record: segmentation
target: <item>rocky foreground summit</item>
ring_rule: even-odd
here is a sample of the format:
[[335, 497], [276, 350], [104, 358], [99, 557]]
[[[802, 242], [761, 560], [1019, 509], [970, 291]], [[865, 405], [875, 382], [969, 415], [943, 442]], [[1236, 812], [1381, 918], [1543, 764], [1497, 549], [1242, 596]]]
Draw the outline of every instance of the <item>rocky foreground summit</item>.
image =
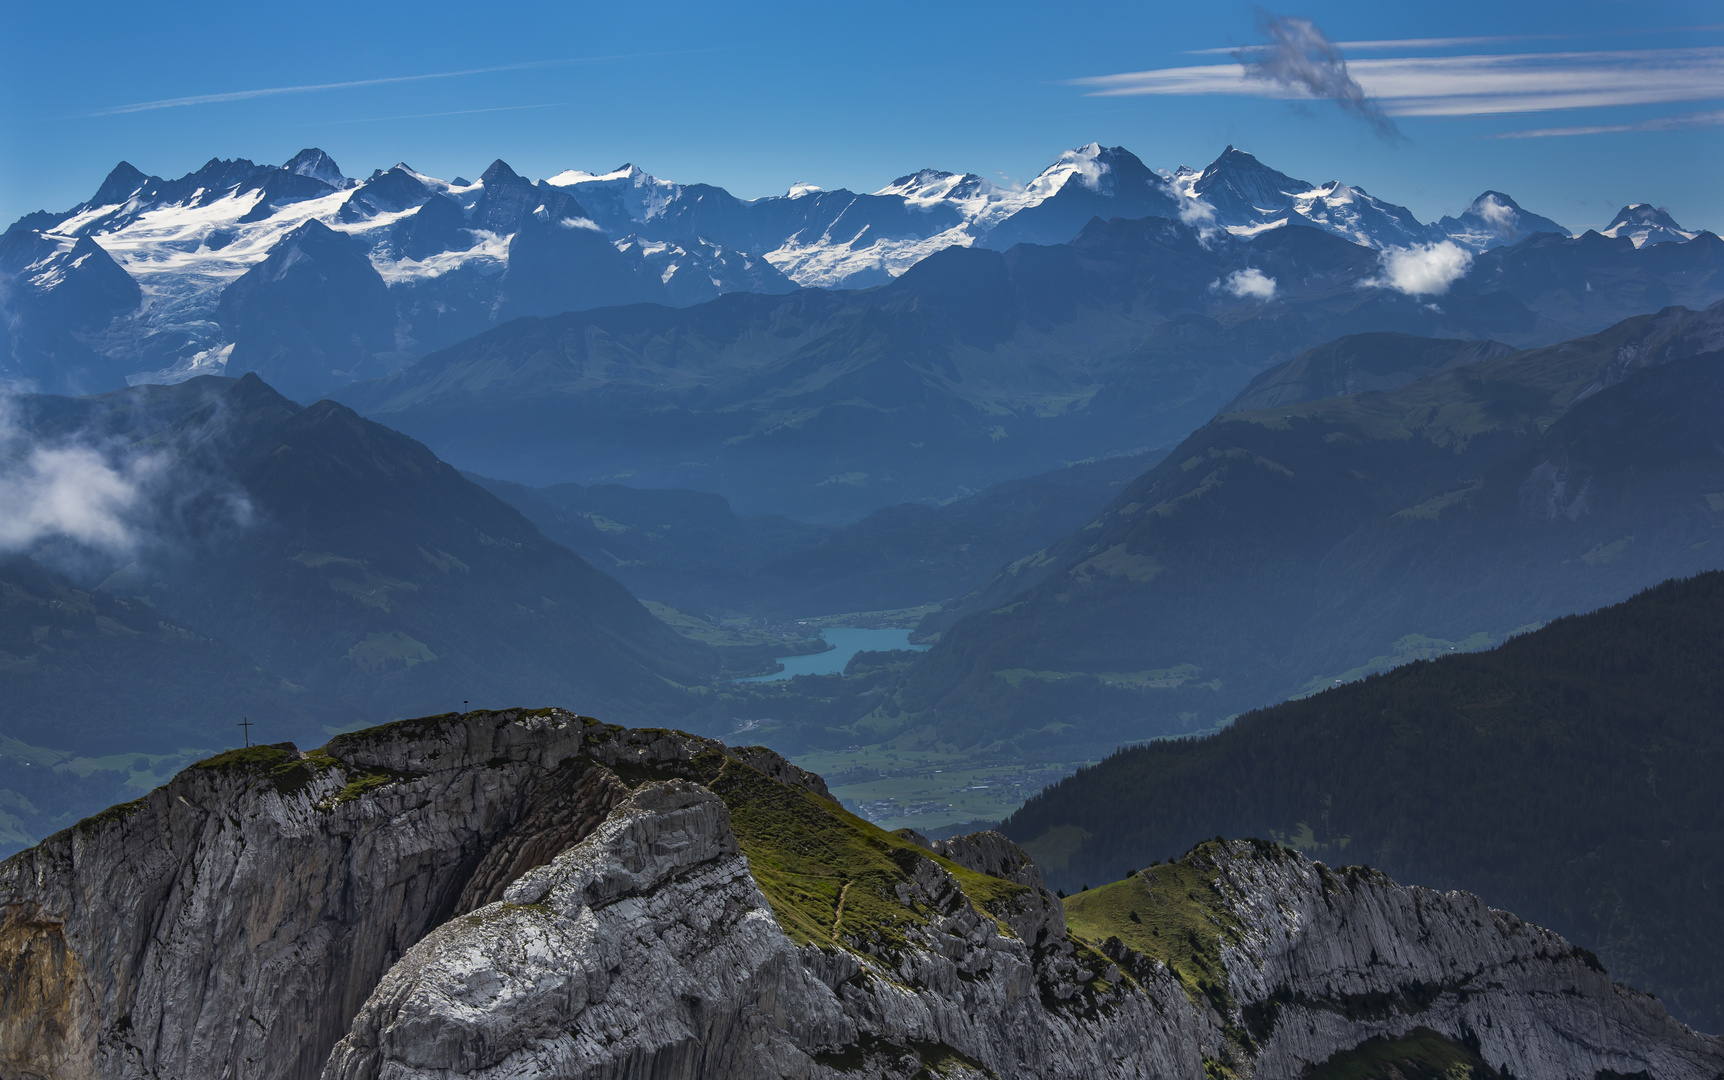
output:
[[107, 810], [0, 864], [0, 1076], [371, 1080], [468, 1077], [1291, 1077], [1421, 1075], [1581, 1078], [1638, 1075], [1709, 1080], [1724, 1074], [1724, 1044], [1673, 1021], [1655, 999], [1614, 983], [1586, 951], [1467, 894], [1401, 886], [1366, 868], [1330, 869], [1273, 844], [1219, 841], [1060, 903], [1021, 850], [993, 832], [941, 842], [883, 831], [842, 810], [819, 779], [763, 748], [738, 749], [674, 731], [625, 729], [555, 709], [442, 715], [343, 735], [307, 754], [287, 744], [229, 752], [196, 765], [140, 800]]

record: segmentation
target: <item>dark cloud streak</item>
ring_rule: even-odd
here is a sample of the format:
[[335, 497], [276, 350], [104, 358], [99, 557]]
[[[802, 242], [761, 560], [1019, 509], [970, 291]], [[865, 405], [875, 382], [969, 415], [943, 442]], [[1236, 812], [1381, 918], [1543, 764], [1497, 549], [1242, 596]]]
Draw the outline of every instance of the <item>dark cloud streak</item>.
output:
[[1233, 58], [1243, 66], [1246, 78], [1267, 82], [1304, 97], [1330, 100], [1371, 125], [1384, 139], [1402, 138], [1399, 129], [1350, 74], [1340, 49], [1310, 20], [1294, 16], [1279, 16], [1261, 9], [1258, 14], [1258, 28], [1269, 40], [1268, 44], [1233, 50]]

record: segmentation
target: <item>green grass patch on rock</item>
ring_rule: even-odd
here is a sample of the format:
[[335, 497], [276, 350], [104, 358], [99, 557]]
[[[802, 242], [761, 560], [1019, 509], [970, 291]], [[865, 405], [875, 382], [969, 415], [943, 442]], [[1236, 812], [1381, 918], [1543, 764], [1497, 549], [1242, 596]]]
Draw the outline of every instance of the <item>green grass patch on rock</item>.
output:
[[1221, 955], [1222, 944], [1238, 942], [1240, 927], [1216, 888], [1215, 842], [1201, 844], [1179, 860], [1140, 871], [1122, 880], [1065, 898], [1064, 909], [1071, 933], [1097, 946], [1114, 937], [1133, 951], [1169, 965], [1193, 1000], [1206, 995], [1225, 1016], [1229, 995]]
[[1501, 1076], [1472, 1049], [1425, 1027], [1418, 1027], [1399, 1039], [1375, 1037], [1350, 1050], [1339, 1052], [1307, 1073], [1307, 1080], [1497, 1080]]
[[918, 905], [907, 905], [898, 900], [897, 887], [910, 881], [919, 861], [931, 859], [952, 874], [971, 903], [984, 914], [1023, 891], [1023, 886], [970, 871], [878, 827], [805, 790], [779, 783], [750, 767], [725, 757], [716, 774], [704, 781], [727, 804], [738, 843], [781, 925], [797, 944], [850, 945], [895, 952], [904, 946], [907, 929], [927, 922], [930, 914]]

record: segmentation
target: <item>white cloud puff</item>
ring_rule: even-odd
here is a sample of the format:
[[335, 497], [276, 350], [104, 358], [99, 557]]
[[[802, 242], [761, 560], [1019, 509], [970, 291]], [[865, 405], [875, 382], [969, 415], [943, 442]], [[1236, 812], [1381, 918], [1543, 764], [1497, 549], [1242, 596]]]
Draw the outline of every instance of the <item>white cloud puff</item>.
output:
[[136, 543], [130, 518], [140, 499], [139, 471], [148, 471], [147, 463], [135, 463], [129, 468], [116, 468], [88, 446], [38, 447], [0, 473], [0, 504], [8, 509], [0, 518], [0, 552], [22, 550], [48, 537], [63, 536], [94, 548], [115, 552], [128, 550]]
[[1416, 244], [1406, 248], [1388, 248], [1379, 256], [1384, 273], [1382, 277], [1369, 280], [1367, 284], [1388, 287], [1410, 296], [1442, 295], [1470, 269], [1473, 257], [1470, 251], [1450, 241], [1445, 240], [1434, 244]]
[[62, 444], [42, 444], [30, 438], [16, 422], [10, 398], [0, 394], [0, 508], [0, 554], [25, 550], [45, 539], [64, 537], [89, 547], [114, 553], [126, 552], [136, 545], [134, 517], [143, 495], [142, 487], [159, 471], [161, 460], [152, 455], [135, 456], [129, 461], [115, 462], [93, 447], [72, 440]]
[[1247, 297], [1266, 301], [1273, 298], [1277, 290], [1277, 281], [1254, 267], [1231, 273], [1221, 284], [1232, 296], [1243, 299]]

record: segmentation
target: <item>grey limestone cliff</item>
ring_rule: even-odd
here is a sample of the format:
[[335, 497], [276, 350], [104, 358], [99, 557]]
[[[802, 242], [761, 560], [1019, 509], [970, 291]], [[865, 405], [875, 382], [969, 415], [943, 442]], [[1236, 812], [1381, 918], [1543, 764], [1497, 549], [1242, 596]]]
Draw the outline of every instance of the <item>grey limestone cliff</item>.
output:
[[1592, 1079], [1609, 1073], [1700, 1080], [1724, 1076], [1724, 1046], [1671, 1020], [1655, 1000], [1615, 984], [1580, 949], [1467, 895], [1403, 887], [1370, 870], [1331, 870], [1278, 847], [1251, 842], [1209, 843], [1183, 860], [1060, 904], [1021, 849], [991, 832], [932, 844], [881, 831], [842, 811], [819, 780], [760, 747], [742, 750], [671, 731], [627, 731], [557, 710], [509, 711], [415, 720], [345, 736], [307, 754], [286, 745], [227, 753], [0, 864], [0, 1077], [309, 1080], [915, 1076], [1075, 1077], [1296, 1077], [1371, 1038], [1432, 1031], [1513, 1076]]

